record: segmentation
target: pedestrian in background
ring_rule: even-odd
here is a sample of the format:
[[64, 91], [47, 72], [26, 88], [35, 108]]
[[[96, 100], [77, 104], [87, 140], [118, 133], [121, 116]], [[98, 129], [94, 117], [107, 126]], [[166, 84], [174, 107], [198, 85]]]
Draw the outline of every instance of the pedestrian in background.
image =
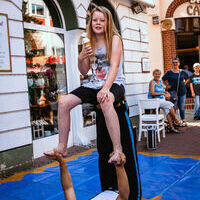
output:
[[187, 126], [187, 124], [185, 120], [185, 106], [186, 92], [187, 92], [185, 84], [186, 84], [189, 79], [188, 75], [183, 71], [179, 69], [180, 63], [180, 61], [178, 57], [177, 57], [173, 59], [172, 65], [172, 69], [167, 72], [162, 78], [163, 81], [166, 86], [166, 88], [170, 94], [171, 95], [170, 102], [171, 100], [173, 104], [174, 103], [175, 112], [177, 110], [177, 106], [179, 109], [182, 126]]
[[[184, 65], [183, 67], [183, 71], [188, 75], [189, 79], [193, 74], [190, 70], [189, 72], [189, 66], [188, 65]], [[190, 82], [188, 81], [186, 85], [187, 92], [186, 93], [186, 97], [191, 97], [190, 86]]]
[[190, 78], [190, 86], [191, 94], [195, 101], [194, 112], [194, 120], [200, 119], [200, 91], [200, 64], [198, 63], [196, 63], [193, 65], [194, 73]]
[[150, 81], [149, 88], [148, 98], [151, 99], [156, 98], [160, 100], [160, 108], [164, 110], [165, 114], [167, 115], [167, 119], [170, 127], [169, 132], [178, 133], [180, 132], [178, 130], [174, 128], [174, 124], [177, 124], [175, 125], [179, 126], [179, 121], [176, 116], [174, 109], [174, 105], [172, 102], [165, 100], [168, 99], [170, 96], [170, 94], [164, 89], [162, 81], [160, 79], [161, 75], [161, 71], [159, 69], [155, 69], [153, 72], [153, 80]]

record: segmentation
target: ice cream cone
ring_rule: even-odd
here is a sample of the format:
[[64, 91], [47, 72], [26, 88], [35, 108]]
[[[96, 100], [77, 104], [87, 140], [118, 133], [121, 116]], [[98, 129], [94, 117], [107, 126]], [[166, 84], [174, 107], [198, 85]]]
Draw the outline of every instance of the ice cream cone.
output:
[[[84, 39], [83, 37], [82, 44], [85, 46], [91, 46], [91, 42], [90, 42], [89, 38], [85, 37]], [[94, 56], [92, 56], [94, 55], [90, 56], [90, 62], [93, 62], [94, 60]]]

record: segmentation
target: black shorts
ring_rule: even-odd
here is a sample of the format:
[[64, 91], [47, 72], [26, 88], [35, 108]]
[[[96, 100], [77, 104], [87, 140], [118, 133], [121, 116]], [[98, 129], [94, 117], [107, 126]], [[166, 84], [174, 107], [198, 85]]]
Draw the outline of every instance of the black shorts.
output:
[[[89, 88], [82, 86], [79, 87], [71, 92], [69, 93], [76, 96], [81, 99], [82, 103], [90, 103], [94, 105], [98, 105], [99, 104], [97, 100], [97, 93], [102, 89], [95, 89]], [[116, 103], [123, 99], [124, 99], [125, 90], [123, 84], [119, 85], [115, 83], [114, 83], [110, 89], [110, 92], [114, 95]]]

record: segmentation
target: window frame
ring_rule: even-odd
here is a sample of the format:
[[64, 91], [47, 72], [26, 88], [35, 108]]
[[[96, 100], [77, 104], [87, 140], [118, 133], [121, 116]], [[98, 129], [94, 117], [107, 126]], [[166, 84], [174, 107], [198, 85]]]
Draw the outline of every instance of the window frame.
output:
[[[45, 12], [46, 13], [45, 9], [45, 5], [43, 4], [44, 5], [41, 4], [31, 3], [30, 10], [31, 10], [31, 15], [39, 17], [44, 17], [46, 16]], [[37, 6], [39, 6], [43, 7], [43, 13], [44, 11], [43, 15], [37, 13]], [[35, 13], [32, 12], [33, 11], [32, 7], [33, 8], [34, 5], [35, 7], [34, 11], [35, 9]]]

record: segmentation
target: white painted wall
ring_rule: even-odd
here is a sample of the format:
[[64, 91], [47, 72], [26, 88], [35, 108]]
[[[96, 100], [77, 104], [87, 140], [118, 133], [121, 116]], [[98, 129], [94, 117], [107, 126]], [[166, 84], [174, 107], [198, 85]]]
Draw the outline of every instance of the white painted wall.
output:
[[[148, 12], [149, 21], [148, 19], [149, 31], [149, 37], [150, 55], [151, 73], [151, 78], [152, 76], [153, 78], [152, 73], [155, 69], [160, 69], [163, 75], [164, 71], [164, 68], [163, 53], [162, 39], [161, 26], [161, 22], [159, 24], [155, 25], [152, 23], [152, 17], [157, 16], [159, 16], [159, 20], [161, 21], [161, 2], [160, 0], [155, 0], [155, 5], [156, 5], [154, 9], [149, 9]], [[164, 1], [166, 0], [162, 0]]]
[[12, 62], [12, 72], [0, 72], [0, 151], [2, 151], [33, 143], [32, 142], [32, 137], [30, 125], [30, 115], [28, 97], [28, 92], [26, 72], [25, 56], [24, 39], [24, 34], [22, 16], [22, 0], [8, 1], [4, 1], [0, 0], [0, 13], [8, 14], [8, 20], [10, 35], [11, 60]]
[[[129, 6], [124, 5], [120, 3], [115, 3], [114, 6], [116, 8], [117, 12], [120, 22], [122, 35], [124, 46], [124, 70], [126, 78], [126, 98], [129, 106], [130, 112], [130, 116], [138, 115], [138, 100], [147, 98], [148, 88], [148, 84], [150, 80], [150, 73], [142, 73], [142, 69], [141, 58], [145, 57], [149, 58], [149, 53], [148, 22], [148, 18], [147, 14], [143, 13], [137, 14], [133, 14]], [[144, 40], [142, 34], [143, 32], [147, 36]]]

